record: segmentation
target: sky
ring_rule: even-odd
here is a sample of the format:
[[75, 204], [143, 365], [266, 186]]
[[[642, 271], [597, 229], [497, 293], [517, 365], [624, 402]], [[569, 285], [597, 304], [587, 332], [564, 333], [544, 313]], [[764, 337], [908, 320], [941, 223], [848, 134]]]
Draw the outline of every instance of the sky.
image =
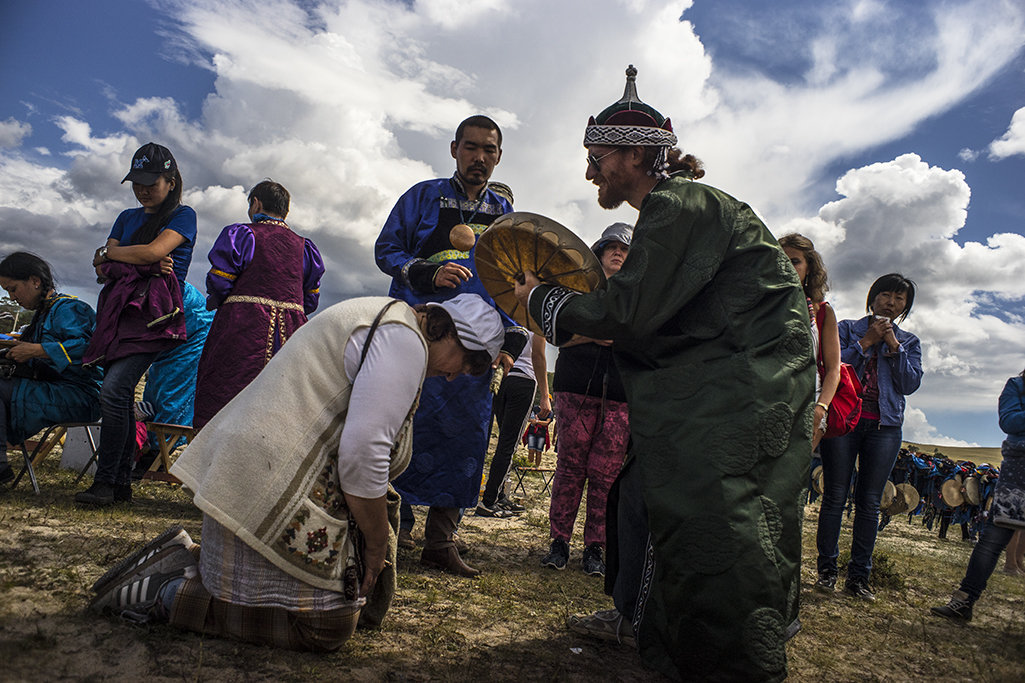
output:
[[320, 2], [316, 0], [89, 0], [0, 2], [0, 255], [27, 248], [51, 261], [62, 289], [94, 303], [98, 292], [89, 261], [120, 211], [136, 205], [129, 184], [120, 185], [135, 149], [152, 139], [171, 148], [182, 170], [186, 201], [198, 214], [199, 234], [189, 280], [203, 291], [207, 251], [222, 227], [245, 219], [247, 189], [266, 177], [279, 181], [293, 194], [289, 225], [315, 241], [326, 259], [321, 306], [356, 296], [386, 294], [389, 279], [374, 266], [373, 244], [396, 198], [416, 182], [453, 173], [449, 142], [460, 119], [487, 113], [504, 129], [503, 157], [492, 178], [511, 185], [518, 209], [550, 216], [591, 242], [611, 222], [636, 220], [634, 210], [603, 211], [585, 177], [583, 130], [588, 118], [622, 96], [627, 64], [636, 65], [639, 97], [671, 119], [682, 149], [703, 159], [707, 182], [750, 204], [776, 236], [797, 230], [814, 240], [830, 272], [830, 300], [841, 319], [862, 317], [871, 281], [888, 272], [902, 272], [919, 285], [913, 310], [902, 326], [922, 339], [924, 380], [908, 401], [904, 439], [942, 445], [1000, 445], [995, 403], [1005, 381], [1025, 367], [1025, 4], [1018, 0], [773, 0], [618, 1], [462, 0]]

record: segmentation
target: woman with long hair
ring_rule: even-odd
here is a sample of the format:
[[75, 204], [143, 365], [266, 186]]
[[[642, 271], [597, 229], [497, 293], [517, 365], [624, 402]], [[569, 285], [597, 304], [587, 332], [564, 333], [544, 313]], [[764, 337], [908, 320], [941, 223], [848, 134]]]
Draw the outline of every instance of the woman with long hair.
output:
[[922, 380], [921, 344], [916, 336], [897, 327], [912, 309], [916, 288], [914, 282], [898, 273], [890, 273], [879, 278], [872, 284], [866, 302], [867, 315], [859, 320], [842, 320], [838, 326], [842, 361], [854, 367], [863, 388], [861, 417], [852, 432], [821, 442], [823, 469], [823, 493], [817, 532], [817, 591], [833, 592], [837, 578], [838, 543], [843, 511], [857, 461], [858, 473], [854, 490], [855, 513], [850, 561], [847, 566], [845, 592], [865, 600], [875, 600], [869, 584], [881, 496], [900, 449], [906, 396], [917, 390]]
[[7, 460], [7, 443], [17, 443], [45, 428], [58, 423], [94, 421], [99, 416], [98, 401], [102, 374], [98, 369], [82, 367], [82, 356], [89, 343], [97, 319], [91, 306], [75, 297], [58, 293], [50, 267], [42, 258], [27, 252], [15, 252], [0, 261], [0, 285], [16, 303], [36, 313], [18, 339], [4, 350], [5, 367], [0, 367], [0, 484], [13, 480], [14, 474]]
[[[183, 181], [173, 154], [167, 148], [151, 142], [138, 149], [133, 157], [131, 169], [122, 182], [131, 181], [133, 193], [141, 206], [123, 211], [116, 220], [105, 245], [96, 250], [93, 262], [101, 281], [107, 282], [99, 298], [97, 332], [86, 355], [86, 361], [104, 365], [105, 375], [100, 397], [102, 424], [94, 484], [74, 497], [77, 503], [100, 506], [131, 501], [131, 472], [135, 450], [134, 390], [140, 379], [159, 354], [185, 341], [181, 294], [190, 263], [196, 236], [196, 213], [181, 203]], [[150, 303], [143, 307], [125, 305], [143, 292]]]
[[812, 240], [793, 232], [780, 238], [779, 243], [797, 272], [808, 302], [814, 351], [818, 367], [818, 392], [814, 411], [812, 449], [817, 448], [825, 433], [827, 413], [840, 379], [840, 347], [837, 318], [833, 308], [823, 299], [828, 288], [827, 272], [820, 254], [816, 251]]

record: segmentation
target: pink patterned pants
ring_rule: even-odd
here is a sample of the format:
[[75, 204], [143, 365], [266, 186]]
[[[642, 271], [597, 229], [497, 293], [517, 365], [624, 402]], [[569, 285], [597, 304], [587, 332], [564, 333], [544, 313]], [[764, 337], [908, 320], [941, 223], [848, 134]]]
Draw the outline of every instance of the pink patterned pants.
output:
[[606, 400], [602, 411], [602, 399], [573, 393], [559, 392], [556, 397], [559, 436], [557, 465], [553, 484], [550, 511], [551, 538], [569, 543], [586, 481], [588, 490], [584, 534], [585, 545], [605, 544], [606, 503], [609, 490], [624, 462], [629, 435], [628, 411], [626, 402]]

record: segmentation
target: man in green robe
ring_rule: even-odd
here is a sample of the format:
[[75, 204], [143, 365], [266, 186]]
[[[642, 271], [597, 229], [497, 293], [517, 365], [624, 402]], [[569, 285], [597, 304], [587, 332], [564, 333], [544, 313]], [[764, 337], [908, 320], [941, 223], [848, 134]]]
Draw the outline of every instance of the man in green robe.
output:
[[598, 188], [599, 205], [613, 209], [625, 201], [640, 211], [630, 253], [619, 272], [597, 291], [584, 295], [540, 282], [528, 271], [516, 293], [552, 343], [563, 343], [574, 334], [613, 340], [614, 355], [625, 386], [630, 414], [631, 446], [610, 505], [609, 573], [605, 585], [617, 608], [570, 619], [570, 628], [590, 635], [636, 644], [645, 663], [676, 679], [781, 681], [787, 673], [784, 642], [797, 631], [803, 490], [808, 474], [815, 377], [808, 310], [797, 276], [773, 236], [747, 205], [714, 188], [693, 181], [704, 175], [699, 160], [676, 149], [670, 121], [637, 98], [632, 65], [623, 98], [589, 121], [584, 143], [589, 151], [587, 176]]

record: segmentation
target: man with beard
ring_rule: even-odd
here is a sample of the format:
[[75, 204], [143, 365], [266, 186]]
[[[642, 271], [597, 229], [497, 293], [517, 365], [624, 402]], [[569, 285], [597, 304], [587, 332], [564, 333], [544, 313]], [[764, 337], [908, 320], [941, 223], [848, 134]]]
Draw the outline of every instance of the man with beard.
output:
[[[457, 165], [453, 177], [425, 181], [413, 186], [397, 201], [377, 240], [375, 252], [378, 267], [393, 278], [389, 295], [412, 304], [446, 301], [462, 293], [475, 293], [494, 305], [474, 271], [473, 244], [455, 238], [460, 231], [478, 236], [499, 216], [512, 211], [511, 201], [487, 186], [490, 176], [502, 157], [502, 132], [491, 118], [477, 115], [459, 124], [449, 150]], [[488, 377], [461, 377], [449, 383], [442, 378], [427, 379], [414, 421], [412, 459], [409, 467], [393, 484], [403, 499], [399, 546], [412, 547], [411, 529], [414, 523], [411, 505], [429, 505], [421, 563], [462, 576], [475, 577], [479, 571], [463, 563], [453, 539], [461, 508], [476, 507], [482, 476], [492, 407]], [[500, 359], [507, 372], [527, 342], [527, 331], [504, 316], [507, 332]]]
[[717, 189], [693, 181], [703, 175], [699, 161], [677, 149], [670, 121], [637, 97], [631, 65], [624, 97], [590, 120], [583, 140], [588, 152], [587, 178], [598, 187], [598, 204], [608, 209], [627, 202], [639, 211], [630, 251], [618, 273], [589, 295], [542, 283], [529, 272], [515, 292], [552, 343], [562, 344], [575, 334], [610, 340], [630, 409], [630, 444], [624, 468], [609, 498], [607, 587], [616, 608], [569, 619], [571, 629], [599, 638], [635, 643], [645, 663], [677, 679], [720, 680], [781, 680], [787, 676], [784, 642], [798, 630], [801, 494], [807, 474], [815, 377], [806, 303], [796, 274], [771, 234], [749, 207]]

